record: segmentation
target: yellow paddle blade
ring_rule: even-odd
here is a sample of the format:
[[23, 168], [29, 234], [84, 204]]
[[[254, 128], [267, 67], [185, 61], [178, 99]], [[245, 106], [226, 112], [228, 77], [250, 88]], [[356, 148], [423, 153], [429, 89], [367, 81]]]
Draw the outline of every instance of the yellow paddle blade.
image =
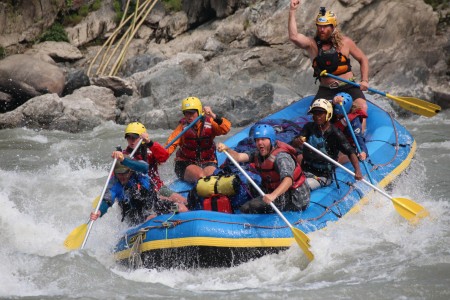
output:
[[432, 110], [436, 111], [437, 113], [441, 111], [441, 107], [437, 104], [423, 100], [413, 97], [397, 97], [405, 101], [407, 101], [414, 104], [415, 105], [419, 106]]
[[66, 249], [71, 250], [75, 250], [80, 248], [83, 243], [85, 237], [87, 232], [88, 226], [86, 223], [79, 226], [72, 231], [67, 237], [64, 242], [64, 245]]
[[310, 251], [309, 247], [310, 247], [309, 241], [310, 241], [309, 237], [302, 231], [294, 227], [291, 227], [292, 232], [297, 243], [303, 251], [309, 260], [312, 261], [314, 258], [314, 254]]
[[428, 117], [434, 117], [437, 113], [441, 111], [441, 107], [438, 105], [427, 101], [412, 97], [399, 97], [388, 94], [386, 94], [387, 97], [394, 100], [401, 107], [414, 113]]
[[429, 213], [424, 207], [417, 203], [409, 199], [405, 198], [392, 198], [393, 203], [395, 208], [400, 215], [409, 221], [416, 223], [419, 219], [424, 218], [429, 215]]
[[96, 209], [99, 201], [100, 201], [100, 195], [98, 196], [93, 200], [92, 207], [94, 209]]

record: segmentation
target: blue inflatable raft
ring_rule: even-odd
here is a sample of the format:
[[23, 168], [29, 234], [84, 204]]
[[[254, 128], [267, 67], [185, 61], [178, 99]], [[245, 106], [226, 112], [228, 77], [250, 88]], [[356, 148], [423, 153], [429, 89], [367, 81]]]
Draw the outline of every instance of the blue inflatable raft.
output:
[[[292, 231], [277, 214], [266, 214], [262, 215], [240, 214], [238, 210], [233, 214], [201, 210], [163, 215], [128, 230], [116, 245], [114, 252], [116, 260], [132, 267], [137, 265], [149, 268], [178, 268], [231, 266], [272, 253], [277, 253], [288, 248], [295, 242]], [[411, 134], [388, 113], [379, 107], [369, 102], [366, 136], [366, 143], [370, 157], [368, 165], [373, 179], [377, 182], [378, 187], [384, 187], [407, 168], [415, 152], [416, 144]], [[287, 220], [295, 227], [307, 234], [326, 227], [328, 222], [337, 221], [346, 214], [373, 189], [361, 182], [356, 183], [352, 176], [337, 167], [336, 172], [337, 181], [329, 186], [312, 192], [310, 206], [303, 212], [282, 212]], [[300, 100], [258, 122], [263, 122], [276, 126], [278, 138], [288, 142], [304, 123], [311, 120], [307, 111], [312, 100], [311, 96]], [[251, 125], [224, 141], [229, 146], [235, 148], [249, 140]], [[174, 190], [186, 193], [193, 186], [181, 181], [177, 181], [171, 186]], [[224, 162], [226, 157], [223, 153], [217, 153], [219, 165]], [[360, 168], [368, 181], [368, 177], [362, 162]], [[351, 163], [343, 165], [353, 171]]]

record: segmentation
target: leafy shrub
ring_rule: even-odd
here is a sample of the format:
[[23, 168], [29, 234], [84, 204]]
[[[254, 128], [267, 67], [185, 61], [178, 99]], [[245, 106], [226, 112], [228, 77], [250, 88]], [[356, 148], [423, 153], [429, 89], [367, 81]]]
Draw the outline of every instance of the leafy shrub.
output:
[[181, 11], [182, 9], [182, 0], [162, 0], [163, 3], [166, 9], [170, 11]]
[[58, 23], [54, 23], [50, 28], [45, 31], [44, 32], [38, 40], [38, 42], [53, 41], [59, 42], [60, 41], [69, 42], [69, 40], [67, 34], [64, 29], [62, 25]]

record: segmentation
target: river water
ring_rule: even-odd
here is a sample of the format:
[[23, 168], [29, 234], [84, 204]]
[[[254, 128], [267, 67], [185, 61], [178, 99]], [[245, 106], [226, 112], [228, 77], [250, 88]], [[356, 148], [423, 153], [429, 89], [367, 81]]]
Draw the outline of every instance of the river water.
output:
[[[295, 243], [287, 252], [261, 258], [232, 268], [219, 269], [171, 270], [128, 270], [115, 264], [110, 251], [125, 226], [119, 221], [119, 211], [114, 208], [94, 225], [85, 250], [68, 252], [63, 246], [63, 241], [73, 229], [87, 221], [94, 197], [100, 194], [112, 161], [109, 155], [116, 145], [126, 146], [123, 137], [124, 126], [108, 122], [89, 132], [74, 134], [56, 131], [36, 131], [24, 128], [0, 130], [0, 225], [0, 298], [31, 299], [142, 299], [146, 298], [201, 299], [221, 298], [226, 299], [282, 298], [287, 299], [450, 299], [450, 216], [449, 212], [450, 176], [450, 110], [431, 118], [412, 116], [398, 120], [412, 132], [418, 144], [416, 155], [409, 169], [399, 177], [387, 191], [394, 197], [403, 197], [411, 199], [427, 208], [431, 216], [414, 225], [409, 224], [397, 214], [390, 200], [375, 194], [359, 213], [347, 216], [324, 230], [310, 234], [315, 260], [305, 268], [303, 253]], [[163, 143], [171, 131], [157, 130], [151, 132], [151, 137]], [[163, 179], [173, 180], [171, 162], [161, 166]]]

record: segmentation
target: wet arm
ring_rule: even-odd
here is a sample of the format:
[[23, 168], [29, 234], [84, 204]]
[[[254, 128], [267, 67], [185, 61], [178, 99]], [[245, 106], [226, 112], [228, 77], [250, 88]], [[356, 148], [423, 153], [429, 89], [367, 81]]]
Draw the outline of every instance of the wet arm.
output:
[[149, 167], [148, 163], [142, 160], [136, 160], [126, 157], [122, 162], [123, 165], [129, 168], [134, 171], [146, 174], [148, 172], [149, 168]]

